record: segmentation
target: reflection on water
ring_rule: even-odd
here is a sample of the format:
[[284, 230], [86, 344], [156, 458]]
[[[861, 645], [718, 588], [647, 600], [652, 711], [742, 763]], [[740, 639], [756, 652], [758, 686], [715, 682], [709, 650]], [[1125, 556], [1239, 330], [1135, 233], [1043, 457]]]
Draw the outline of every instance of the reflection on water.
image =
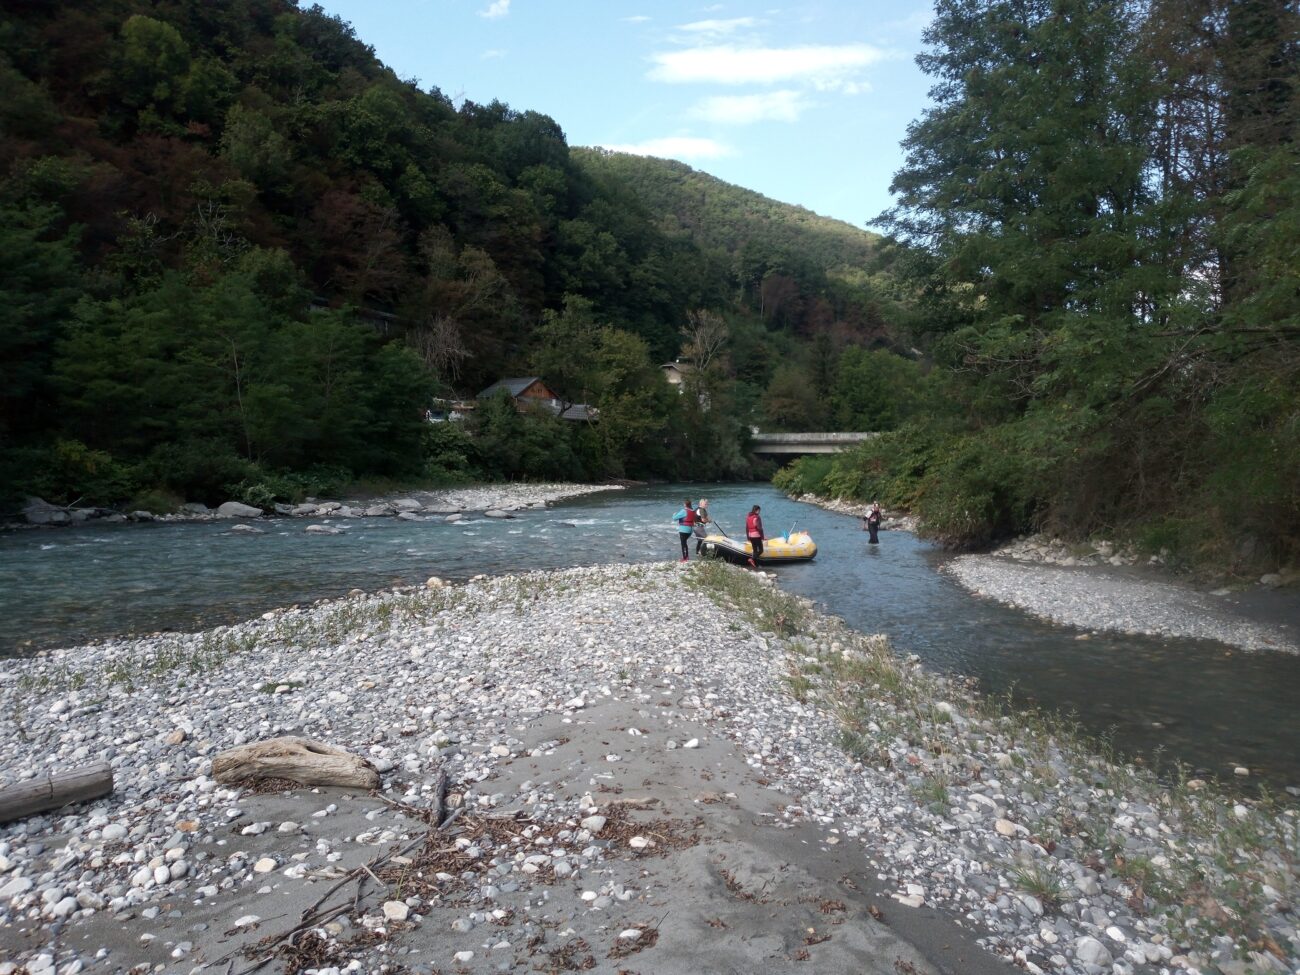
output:
[[[1300, 784], [1300, 749], [1293, 719], [1300, 701], [1300, 655], [1243, 652], [1205, 641], [1093, 635], [1035, 620], [1018, 611], [973, 598], [937, 569], [943, 553], [905, 533], [884, 532], [879, 546], [868, 546], [857, 520], [790, 501], [767, 485], [709, 486], [710, 510], [723, 529], [736, 535], [751, 504], [760, 503], [769, 535], [795, 526], [810, 529], [820, 548], [816, 562], [779, 568], [781, 583], [864, 631], [887, 633], [900, 651], [917, 653], [930, 668], [976, 678], [987, 692], [1014, 692], [1049, 709], [1075, 713], [1089, 732], [1109, 735], [1122, 751], [1152, 760], [1159, 754], [1222, 775], [1243, 764], [1277, 784]], [[231, 533], [223, 523], [130, 525], [19, 532], [0, 536], [0, 653], [27, 653], [34, 647], [75, 644], [118, 633], [195, 628], [241, 619], [271, 607], [439, 576], [460, 580], [473, 575], [606, 562], [674, 559], [678, 548], [670, 519], [684, 494], [701, 490], [671, 485], [588, 496], [508, 520], [473, 518], [455, 524], [377, 519], [338, 521], [342, 536], [306, 534], [304, 520], [264, 522], [265, 534]]]

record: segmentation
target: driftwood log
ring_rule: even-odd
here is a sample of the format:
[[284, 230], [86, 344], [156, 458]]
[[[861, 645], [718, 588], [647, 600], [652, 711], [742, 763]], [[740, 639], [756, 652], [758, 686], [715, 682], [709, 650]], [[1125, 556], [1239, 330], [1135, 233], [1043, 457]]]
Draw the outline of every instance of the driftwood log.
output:
[[281, 737], [237, 747], [222, 752], [213, 759], [212, 774], [217, 781], [230, 784], [265, 778], [285, 779], [307, 786], [333, 786], [368, 789], [380, 787], [380, 775], [368, 761], [341, 749], [316, 741], [295, 737]]
[[36, 779], [0, 789], [0, 823], [19, 819], [41, 812], [57, 809], [68, 804], [93, 799], [109, 794], [113, 787], [112, 770], [108, 763], [98, 763], [59, 773], [52, 773]]

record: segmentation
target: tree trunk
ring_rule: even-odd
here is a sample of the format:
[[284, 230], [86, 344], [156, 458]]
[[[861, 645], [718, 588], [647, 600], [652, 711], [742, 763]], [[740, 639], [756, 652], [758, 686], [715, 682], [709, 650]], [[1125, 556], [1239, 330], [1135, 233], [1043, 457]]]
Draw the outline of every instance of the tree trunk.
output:
[[0, 824], [74, 803], [93, 799], [111, 793], [113, 786], [113, 775], [109, 763], [99, 763], [64, 772], [48, 774], [38, 779], [0, 789]]
[[220, 782], [233, 784], [259, 778], [282, 778], [307, 786], [335, 786], [368, 789], [379, 788], [380, 776], [369, 762], [344, 750], [311, 740], [294, 737], [282, 737], [225, 750], [213, 759], [212, 776]]

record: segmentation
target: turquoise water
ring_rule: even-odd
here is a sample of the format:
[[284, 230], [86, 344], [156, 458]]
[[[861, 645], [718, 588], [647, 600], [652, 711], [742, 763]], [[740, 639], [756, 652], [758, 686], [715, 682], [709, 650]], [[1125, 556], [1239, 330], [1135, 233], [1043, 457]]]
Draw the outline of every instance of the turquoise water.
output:
[[1247, 765], [1273, 784], [1300, 785], [1300, 741], [1294, 721], [1300, 710], [1300, 656], [1275, 653], [1250, 654], [1206, 641], [1107, 636], [1076, 641], [1077, 632], [971, 596], [936, 569], [945, 554], [906, 533], [883, 532], [880, 546], [868, 547], [857, 520], [791, 501], [767, 485], [656, 486], [587, 496], [507, 520], [476, 518], [455, 524], [377, 519], [338, 521], [342, 536], [305, 534], [307, 519], [263, 521], [264, 535], [231, 533], [224, 522], [98, 526], [0, 534], [0, 655], [23, 654], [41, 647], [79, 644], [110, 635], [192, 629], [243, 619], [275, 606], [440, 576], [459, 580], [474, 575], [609, 562], [640, 562], [678, 558], [676, 534], [670, 520], [684, 494], [708, 493], [714, 516], [729, 534], [743, 534], [743, 513], [759, 502], [768, 535], [806, 527], [820, 546], [815, 562], [778, 568], [782, 587], [810, 597], [860, 630], [887, 633], [901, 652], [917, 653], [930, 668], [975, 679], [985, 691], [1015, 694], [1049, 709], [1074, 713], [1090, 733], [1109, 736], [1122, 751], [1149, 761], [1176, 759], [1213, 774], [1230, 775], [1234, 765]]

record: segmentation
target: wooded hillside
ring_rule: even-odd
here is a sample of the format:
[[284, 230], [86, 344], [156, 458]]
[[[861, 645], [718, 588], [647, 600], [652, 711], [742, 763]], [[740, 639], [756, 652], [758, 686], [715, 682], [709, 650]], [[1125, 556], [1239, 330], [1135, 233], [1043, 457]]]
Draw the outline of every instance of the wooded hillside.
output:
[[[752, 422], [798, 425], [823, 421], [829, 384], [810, 402], [782, 405], [791, 370], [820, 369], [827, 383], [841, 353], [885, 336], [884, 308], [861, 267], [871, 237], [768, 203], [765, 235], [727, 246], [741, 225], [728, 210], [750, 204], [734, 187], [683, 233], [646, 192], [657, 162], [627, 174], [574, 157], [556, 120], [536, 111], [453, 101], [392, 74], [345, 22], [285, 0], [96, 0], [78, 5], [8, 4], [0, 28], [0, 298], [6, 319], [0, 350], [0, 493], [109, 502], [154, 489], [200, 499], [284, 496], [354, 475], [405, 477], [658, 475], [701, 476], [747, 473], [743, 433]], [[538, 422], [522, 434], [506, 416], [469, 436], [430, 431], [420, 418], [433, 395], [468, 396], [503, 376], [532, 374], [582, 352], [590, 369], [545, 377], [564, 397], [600, 407], [599, 430]], [[699, 339], [702, 321], [713, 338], [697, 397], [676, 396], [657, 369]], [[498, 450], [497, 442], [524, 435], [538, 440], [536, 451]]]

